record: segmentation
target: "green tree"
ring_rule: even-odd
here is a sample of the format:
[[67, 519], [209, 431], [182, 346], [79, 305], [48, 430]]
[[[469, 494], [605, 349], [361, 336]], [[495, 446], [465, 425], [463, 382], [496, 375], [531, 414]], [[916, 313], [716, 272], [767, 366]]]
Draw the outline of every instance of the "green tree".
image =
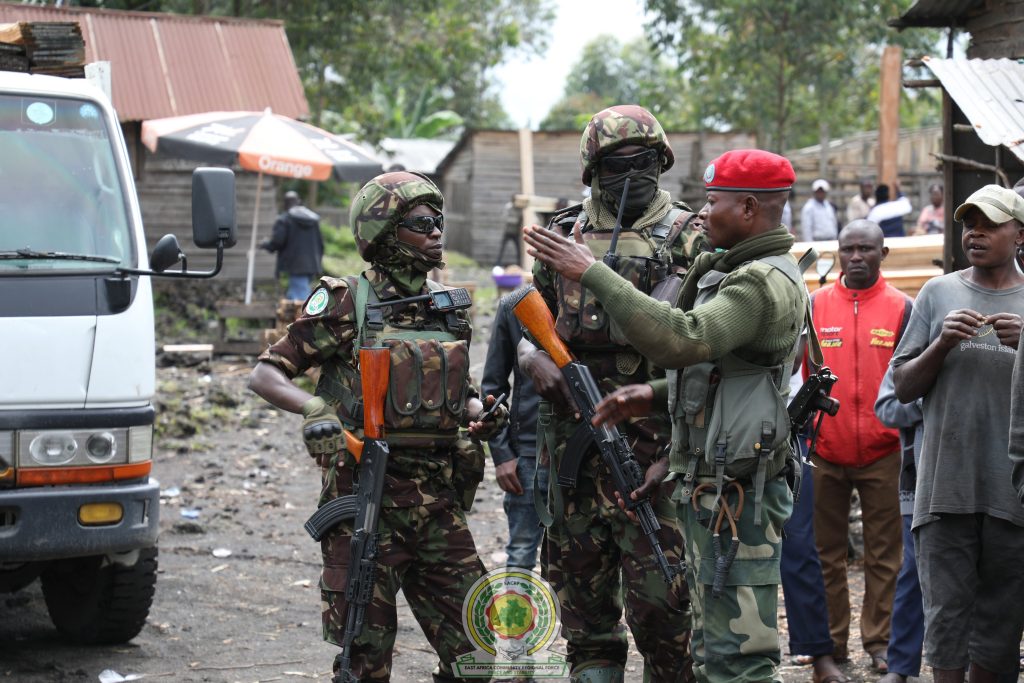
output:
[[374, 144], [384, 137], [420, 132], [440, 135], [460, 125], [483, 127], [503, 127], [512, 125], [496, 97], [493, 69], [516, 53], [540, 54], [546, 46], [549, 26], [553, 18], [552, 0], [423, 0], [413, 3], [396, 0], [122, 0], [78, 0], [82, 6], [260, 18], [282, 19], [311, 109], [311, 122], [339, 132], [352, 132]]
[[546, 46], [546, 27], [552, 17], [549, 0], [426, 0], [413, 4], [391, 0], [369, 3], [352, 0], [297, 0], [290, 5], [286, 27], [310, 100], [315, 122], [325, 110], [333, 112], [364, 138], [373, 142], [402, 131], [397, 122], [417, 121], [434, 112], [453, 111], [469, 126], [502, 126], [509, 122], [496, 100], [492, 78], [492, 69], [517, 52], [538, 52]]
[[606, 35], [595, 38], [585, 45], [579, 59], [571, 69], [562, 98], [554, 105], [540, 125], [543, 130], [569, 129], [580, 130], [595, 112], [612, 105], [626, 103], [639, 103], [654, 113], [664, 128], [674, 130], [693, 129], [697, 122], [695, 111], [689, 100], [687, 84], [678, 70], [668, 61], [652, 50], [646, 39], [641, 38], [624, 44], [613, 36]]
[[[935, 32], [908, 32], [901, 35], [886, 26], [886, 19], [897, 16], [910, 5], [911, 0], [870, 0], [863, 2], [835, 0], [646, 0], [646, 8], [654, 16], [646, 30], [654, 45], [671, 52], [688, 79], [701, 124], [713, 128], [732, 128], [756, 132], [760, 146], [777, 151], [826, 140], [830, 135], [865, 129], [877, 123], [877, 79], [881, 51], [886, 43], [903, 45], [909, 53], [925, 52], [938, 39]], [[911, 110], [927, 98], [908, 97]]]

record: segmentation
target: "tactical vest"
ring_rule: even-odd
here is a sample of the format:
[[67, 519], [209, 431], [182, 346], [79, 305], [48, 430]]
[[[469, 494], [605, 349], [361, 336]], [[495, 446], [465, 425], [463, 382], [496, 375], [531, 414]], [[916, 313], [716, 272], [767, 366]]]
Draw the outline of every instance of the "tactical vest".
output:
[[[559, 277], [556, 286], [559, 303], [555, 329], [574, 352], [599, 351], [615, 351], [631, 346], [618, 324], [608, 316], [600, 302], [578, 282]], [[683, 210], [674, 206], [648, 233], [623, 228], [620, 232], [616, 252], [620, 256], [616, 272], [643, 293], [650, 294], [656, 285], [667, 278], [673, 271], [671, 245], [692, 219], [684, 221], [674, 230], [672, 225]], [[608, 252], [613, 234], [611, 230], [587, 230], [588, 216], [581, 210], [573, 224], [580, 226], [584, 240], [598, 261]], [[555, 224], [564, 231], [569, 222], [560, 221]]]
[[[760, 525], [760, 507], [764, 483], [780, 473], [793, 453], [790, 423], [785, 395], [792, 369], [790, 359], [776, 366], [760, 366], [730, 353], [716, 360], [699, 363], [680, 370], [666, 369], [669, 394], [668, 408], [673, 422], [670, 472], [683, 474], [680, 501], [688, 505], [697, 477], [714, 476], [719, 490], [726, 479], [753, 479], [755, 496], [755, 519]], [[717, 295], [719, 287], [729, 273], [711, 270], [700, 279], [694, 307], [705, 304]], [[798, 287], [805, 287], [798, 265], [786, 256], [772, 256], [757, 261], [780, 271]]]
[[[385, 404], [385, 437], [390, 445], [406, 447], [433, 447], [450, 444], [456, 441], [468, 398], [470, 324], [453, 312], [446, 315], [429, 312], [412, 326], [403, 326], [392, 319], [390, 307], [368, 308], [368, 304], [379, 302], [378, 297], [366, 277], [349, 278], [350, 289], [354, 294], [358, 333], [353, 345], [353, 356], [344, 361], [325, 364], [315, 393], [338, 407], [339, 419], [351, 429], [362, 429], [363, 397], [358, 361], [358, 349], [362, 346], [384, 346], [390, 349], [389, 384]], [[426, 286], [434, 292], [445, 288], [429, 279]]]

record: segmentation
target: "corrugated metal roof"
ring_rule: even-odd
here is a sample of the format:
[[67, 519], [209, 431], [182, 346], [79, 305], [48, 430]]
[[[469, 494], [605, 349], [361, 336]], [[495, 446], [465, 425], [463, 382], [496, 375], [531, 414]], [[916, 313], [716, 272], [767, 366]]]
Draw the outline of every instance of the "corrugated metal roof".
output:
[[945, 89], [973, 126], [981, 140], [991, 146], [1003, 145], [1009, 149], [1020, 159], [1024, 161], [1024, 65], [1021, 61], [1006, 59], [938, 59], [926, 57], [924, 62], [940, 81]]
[[435, 174], [439, 165], [448, 155], [457, 142], [449, 140], [385, 138], [380, 143], [389, 164], [400, 164], [408, 170], [429, 174]]
[[946, 27], [954, 24], [962, 26], [964, 18], [974, 9], [983, 6], [983, 0], [917, 0], [906, 12], [897, 19], [889, 21], [889, 25], [901, 29], [909, 27]]
[[87, 61], [110, 61], [114, 104], [121, 121], [143, 120], [218, 110], [262, 110], [269, 106], [276, 113], [296, 118], [308, 117], [309, 109], [282, 23], [274, 20], [256, 20], [73, 8], [60, 8], [0, 3], [0, 23], [23, 21], [79, 21], [85, 41]]

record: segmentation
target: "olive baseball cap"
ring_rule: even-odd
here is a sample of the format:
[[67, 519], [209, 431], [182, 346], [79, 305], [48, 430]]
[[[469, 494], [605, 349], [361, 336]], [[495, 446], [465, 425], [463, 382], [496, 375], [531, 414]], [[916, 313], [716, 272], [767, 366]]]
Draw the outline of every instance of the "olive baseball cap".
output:
[[962, 221], [963, 217], [971, 207], [975, 207], [996, 225], [1015, 219], [1024, 224], [1024, 199], [1014, 191], [994, 184], [987, 185], [976, 191], [961, 205], [955, 210], [954, 217], [955, 221]]

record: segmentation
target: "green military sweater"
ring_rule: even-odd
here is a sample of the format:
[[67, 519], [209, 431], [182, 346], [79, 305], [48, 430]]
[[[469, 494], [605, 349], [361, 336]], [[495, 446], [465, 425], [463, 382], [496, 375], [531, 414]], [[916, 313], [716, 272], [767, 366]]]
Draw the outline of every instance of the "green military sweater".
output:
[[[714, 299], [689, 311], [683, 311], [664, 302], [659, 302], [638, 291], [601, 262], [596, 262], [586, 270], [581, 281], [601, 302], [605, 310], [621, 327], [632, 346], [660, 367], [680, 369], [703, 361], [718, 359], [731, 352], [747, 361], [766, 366], [773, 366], [792, 359], [803, 322], [806, 297], [805, 288], [795, 284], [780, 271], [756, 260], [735, 267], [722, 282]], [[757, 235], [744, 242], [750, 243], [761, 238]]]

